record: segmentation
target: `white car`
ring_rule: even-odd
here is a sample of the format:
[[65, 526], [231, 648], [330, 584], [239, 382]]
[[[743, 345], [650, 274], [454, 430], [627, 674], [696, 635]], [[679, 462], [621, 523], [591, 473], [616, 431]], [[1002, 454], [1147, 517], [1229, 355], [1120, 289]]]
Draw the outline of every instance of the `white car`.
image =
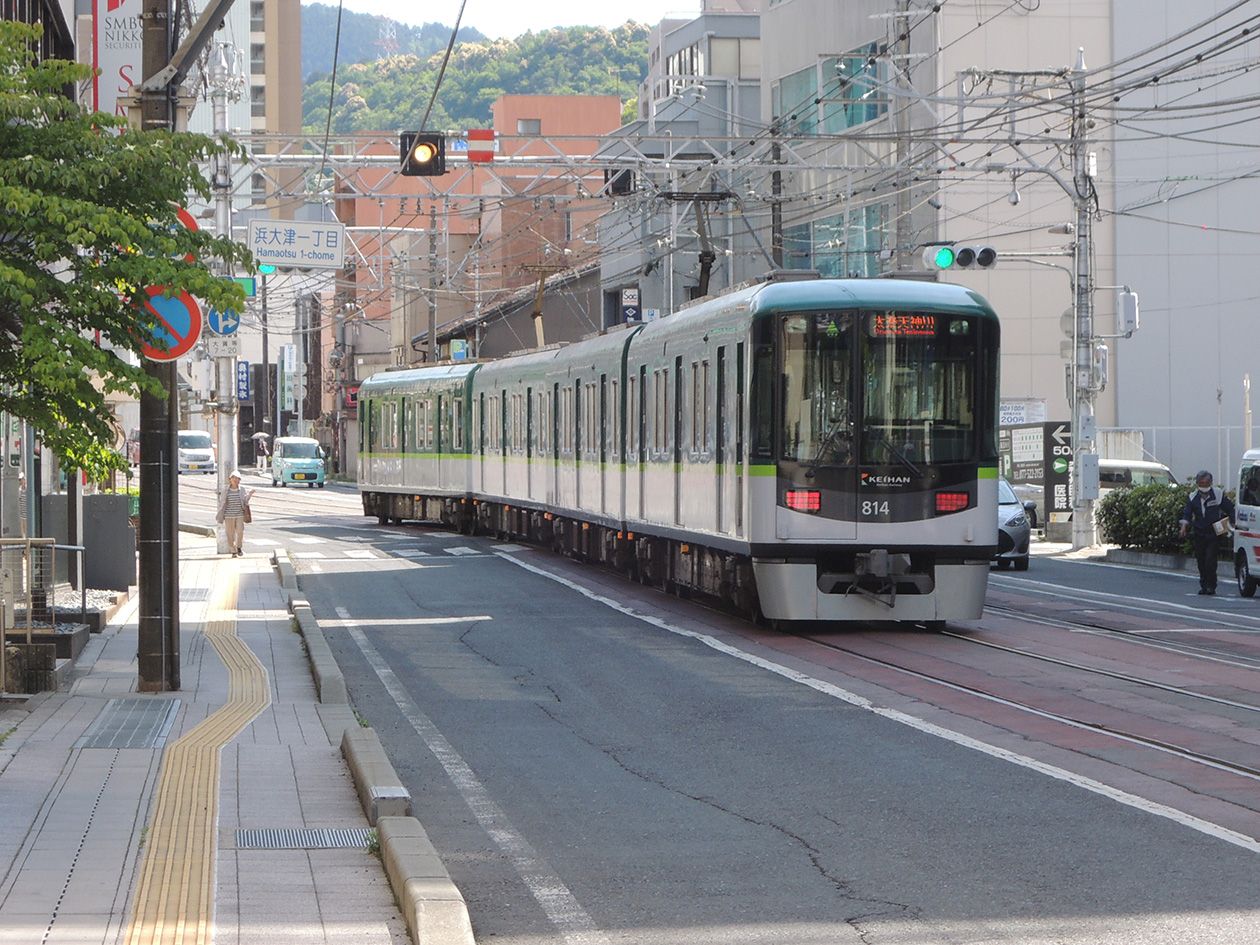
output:
[[177, 432], [178, 454], [178, 472], [199, 472], [212, 474], [216, 473], [216, 452], [212, 437], [208, 432], [202, 431], [182, 430]]

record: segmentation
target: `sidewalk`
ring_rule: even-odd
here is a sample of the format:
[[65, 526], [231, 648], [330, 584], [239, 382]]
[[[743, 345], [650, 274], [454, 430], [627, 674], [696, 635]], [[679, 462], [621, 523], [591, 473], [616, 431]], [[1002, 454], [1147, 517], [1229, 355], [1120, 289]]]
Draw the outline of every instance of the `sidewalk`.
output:
[[412, 941], [379, 857], [369, 850], [370, 825], [341, 751], [341, 730], [320, 705], [301, 637], [269, 556], [217, 557], [213, 539], [182, 533], [180, 553], [181, 690], [173, 693], [137, 693], [137, 607], [134, 597], [88, 645], [60, 691], [0, 705], [0, 945], [110, 945], [173, 942], [248, 945], [252, 943], [402, 945]]

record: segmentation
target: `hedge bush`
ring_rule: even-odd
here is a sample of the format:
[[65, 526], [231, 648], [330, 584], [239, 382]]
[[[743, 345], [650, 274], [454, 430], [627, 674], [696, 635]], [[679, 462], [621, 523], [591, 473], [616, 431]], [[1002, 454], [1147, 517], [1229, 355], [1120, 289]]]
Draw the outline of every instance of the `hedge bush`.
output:
[[1105, 535], [1107, 541], [1128, 548], [1157, 553], [1193, 555], [1193, 546], [1189, 537], [1181, 538], [1179, 522], [1190, 487], [1150, 484], [1133, 488], [1110, 491], [1099, 503], [1096, 510], [1096, 519], [1100, 534]]

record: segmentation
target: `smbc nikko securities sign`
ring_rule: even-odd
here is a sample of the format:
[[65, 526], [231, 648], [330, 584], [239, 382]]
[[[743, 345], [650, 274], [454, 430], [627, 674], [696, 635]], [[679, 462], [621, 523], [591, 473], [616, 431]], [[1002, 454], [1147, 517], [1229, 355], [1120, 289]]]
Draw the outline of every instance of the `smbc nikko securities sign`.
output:
[[278, 268], [313, 269], [340, 269], [344, 266], [345, 244], [345, 225], [340, 223], [258, 220], [250, 220], [248, 246], [257, 264], [271, 264]]

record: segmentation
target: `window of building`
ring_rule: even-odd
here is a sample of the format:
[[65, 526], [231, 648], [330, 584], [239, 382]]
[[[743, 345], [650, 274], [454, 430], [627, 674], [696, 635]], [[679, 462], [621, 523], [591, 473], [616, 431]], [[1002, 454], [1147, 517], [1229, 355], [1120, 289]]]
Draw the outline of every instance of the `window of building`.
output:
[[711, 39], [709, 47], [711, 62], [708, 74], [715, 76], [752, 80], [760, 79], [760, 40], [755, 38], [716, 37]]
[[784, 130], [799, 135], [832, 134], [883, 117], [888, 111], [888, 99], [883, 86], [886, 77], [881, 56], [884, 50], [878, 44], [872, 43], [838, 57], [827, 58], [810, 67], [781, 78], [772, 88], [772, 105], [775, 116], [785, 119]]
[[517, 135], [541, 135], [541, 119], [537, 118], [521, 119], [517, 119]]
[[266, 70], [265, 65], [265, 45], [260, 43], [252, 43], [250, 47], [251, 67], [252, 73], [256, 75], [265, 74]]

